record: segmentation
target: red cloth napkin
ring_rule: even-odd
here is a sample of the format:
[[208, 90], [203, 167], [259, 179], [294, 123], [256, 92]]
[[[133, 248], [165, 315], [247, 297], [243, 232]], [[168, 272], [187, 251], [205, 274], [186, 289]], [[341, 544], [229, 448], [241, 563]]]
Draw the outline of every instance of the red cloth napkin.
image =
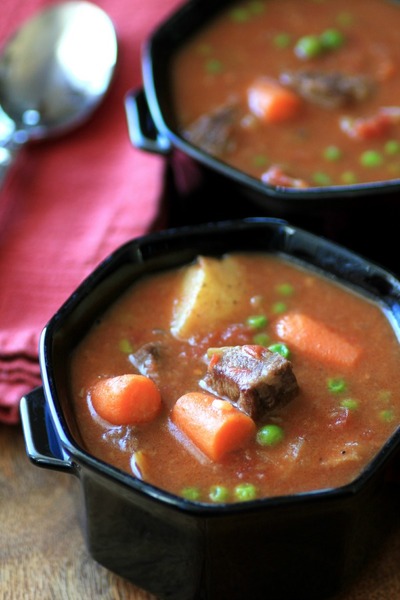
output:
[[[89, 121], [79, 129], [61, 138], [26, 146], [16, 168], [0, 193], [0, 421], [11, 424], [19, 422], [19, 401], [21, 396], [40, 383], [38, 348], [40, 333], [48, 320], [93, 268], [119, 245], [160, 225], [159, 216], [164, 164], [161, 158], [134, 149], [129, 142], [124, 103], [125, 94], [142, 83], [140, 57], [141, 45], [155, 27], [178, 7], [179, 0], [98, 0], [97, 4], [107, 12], [115, 24], [119, 42], [119, 58], [114, 80], [108, 95]], [[2, 16], [0, 20], [0, 45], [4, 42], [19, 24], [39, 9], [53, 3], [39, 0], [2, 0]]]

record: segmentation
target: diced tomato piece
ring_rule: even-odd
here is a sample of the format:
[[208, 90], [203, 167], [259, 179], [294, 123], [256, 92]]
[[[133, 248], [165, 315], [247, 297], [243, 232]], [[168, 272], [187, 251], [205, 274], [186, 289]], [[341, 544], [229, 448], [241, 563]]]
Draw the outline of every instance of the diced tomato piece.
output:
[[309, 187], [306, 182], [300, 179], [291, 177], [284, 172], [280, 166], [276, 165], [272, 165], [266, 172], [262, 174], [261, 179], [264, 183], [280, 187], [301, 188], [305, 188]]
[[340, 118], [340, 127], [343, 132], [353, 139], [362, 140], [366, 140], [384, 136], [389, 132], [393, 125], [399, 122], [400, 118], [400, 108], [396, 107], [381, 108], [377, 114], [370, 117], [351, 119], [347, 117]]

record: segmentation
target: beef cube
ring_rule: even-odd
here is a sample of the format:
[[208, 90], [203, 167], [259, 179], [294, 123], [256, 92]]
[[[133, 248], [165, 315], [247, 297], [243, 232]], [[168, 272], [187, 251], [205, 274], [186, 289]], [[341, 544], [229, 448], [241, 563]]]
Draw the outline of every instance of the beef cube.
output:
[[193, 124], [184, 131], [184, 137], [189, 141], [211, 155], [215, 156], [219, 156], [229, 149], [230, 144], [232, 140], [232, 134], [236, 110], [233, 106], [229, 105], [220, 107], [211, 113], [203, 115], [196, 120]]
[[139, 372], [139, 373], [152, 379], [157, 382], [159, 378], [161, 366], [164, 361], [163, 360], [166, 356], [167, 348], [161, 341], [156, 341], [143, 344], [136, 352], [132, 353], [129, 358], [131, 362]]
[[257, 345], [235, 346], [210, 349], [207, 355], [211, 356], [204, 382], [207, 387], [219, 396], [225, 397], [236, 403], [238, 407], [255, 420], [260, 420], [274, 409], [282, 407], [292, 400], [299, 390], [297, 381], [292, 369], [292, 364], [278, 353], [274, 353], [264, 347]]
[[362, 75], [350, 75], [337, 72], [325, 72], [302, 70], [295, 72], [285, 72], [281, 74], [280, 79], [281, 83], [294, 90], [302, 97], [306, 100], [325, 108], [335, 108], [364, 101], [370, 96], [374, 88], [374, 82], [366, 76]]

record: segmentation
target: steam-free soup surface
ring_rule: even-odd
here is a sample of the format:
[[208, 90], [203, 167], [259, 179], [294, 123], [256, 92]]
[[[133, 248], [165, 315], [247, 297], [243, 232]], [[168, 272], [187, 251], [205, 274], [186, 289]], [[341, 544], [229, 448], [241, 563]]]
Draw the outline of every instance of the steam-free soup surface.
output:
[[211, 21], [205, 24], [179, 49], [172, 63], [171, 76], [174, 106], [179, 130], [193, 143], [225, 162], [271, 185], [300, 188], [353, 184], [398, 178], [400, 174], [400, 51], [399, 34], [400, 4], [389, 0], [250, 0], [230, 4]]
[[[90, 453], [119, 468], [173, 493], [206, 502], [231, 501], [293, 493], [338, 486], [353, 480], [374, 456], [398, 425], [400, 414], [399, 344], [391, 324], [380, 307], [314, 272], [277, 256], [248, 253], [233, 253], [219, 259], [201, 257], [198, 263], [146, 277], [136, 282], [94, 326], [73, 354], [71, 368], [73, 406], [84, 445]], [[286, 352], [300, 389], [291, 401], [254, 421], [254, 430], [243, 446], [214, 461], [171, 418], [176, 401], [187, 392], [209, 393], [202, 384], [210, 361], [208, 349], [244, 345], [269, 347], [275, 352]], [[166, 350], [155, 369], [148, 362], [146, 375], [153, 379], [160, 394], [161, 407], [144, 423], [114, 425], [95, 412], [93, 392], [97, 383], [116, 376], [139, 373], [138, 364], [134, 358], [148, 342], [154, 342]], [[303, 323], [305, 331], [296, 331], [295, 322]], [[200, 272], [206, 285], [197, 285]]]

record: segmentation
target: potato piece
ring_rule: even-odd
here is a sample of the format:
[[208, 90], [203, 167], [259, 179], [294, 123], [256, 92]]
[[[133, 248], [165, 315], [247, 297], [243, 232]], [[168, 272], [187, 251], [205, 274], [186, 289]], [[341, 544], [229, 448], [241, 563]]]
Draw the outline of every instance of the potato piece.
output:
[[234, 318], [237, 303], [243, 291], [243, 274], [239, 268], [235, 259], [229, 256], [219, 259], [200, 256], [196, 264], [189, 267], [183, 279], [181, 289], [174, 305], [171, 327], [172, 334], [179, 339], [188, 339], [195, 335], [204, 335], [220, 323]]

